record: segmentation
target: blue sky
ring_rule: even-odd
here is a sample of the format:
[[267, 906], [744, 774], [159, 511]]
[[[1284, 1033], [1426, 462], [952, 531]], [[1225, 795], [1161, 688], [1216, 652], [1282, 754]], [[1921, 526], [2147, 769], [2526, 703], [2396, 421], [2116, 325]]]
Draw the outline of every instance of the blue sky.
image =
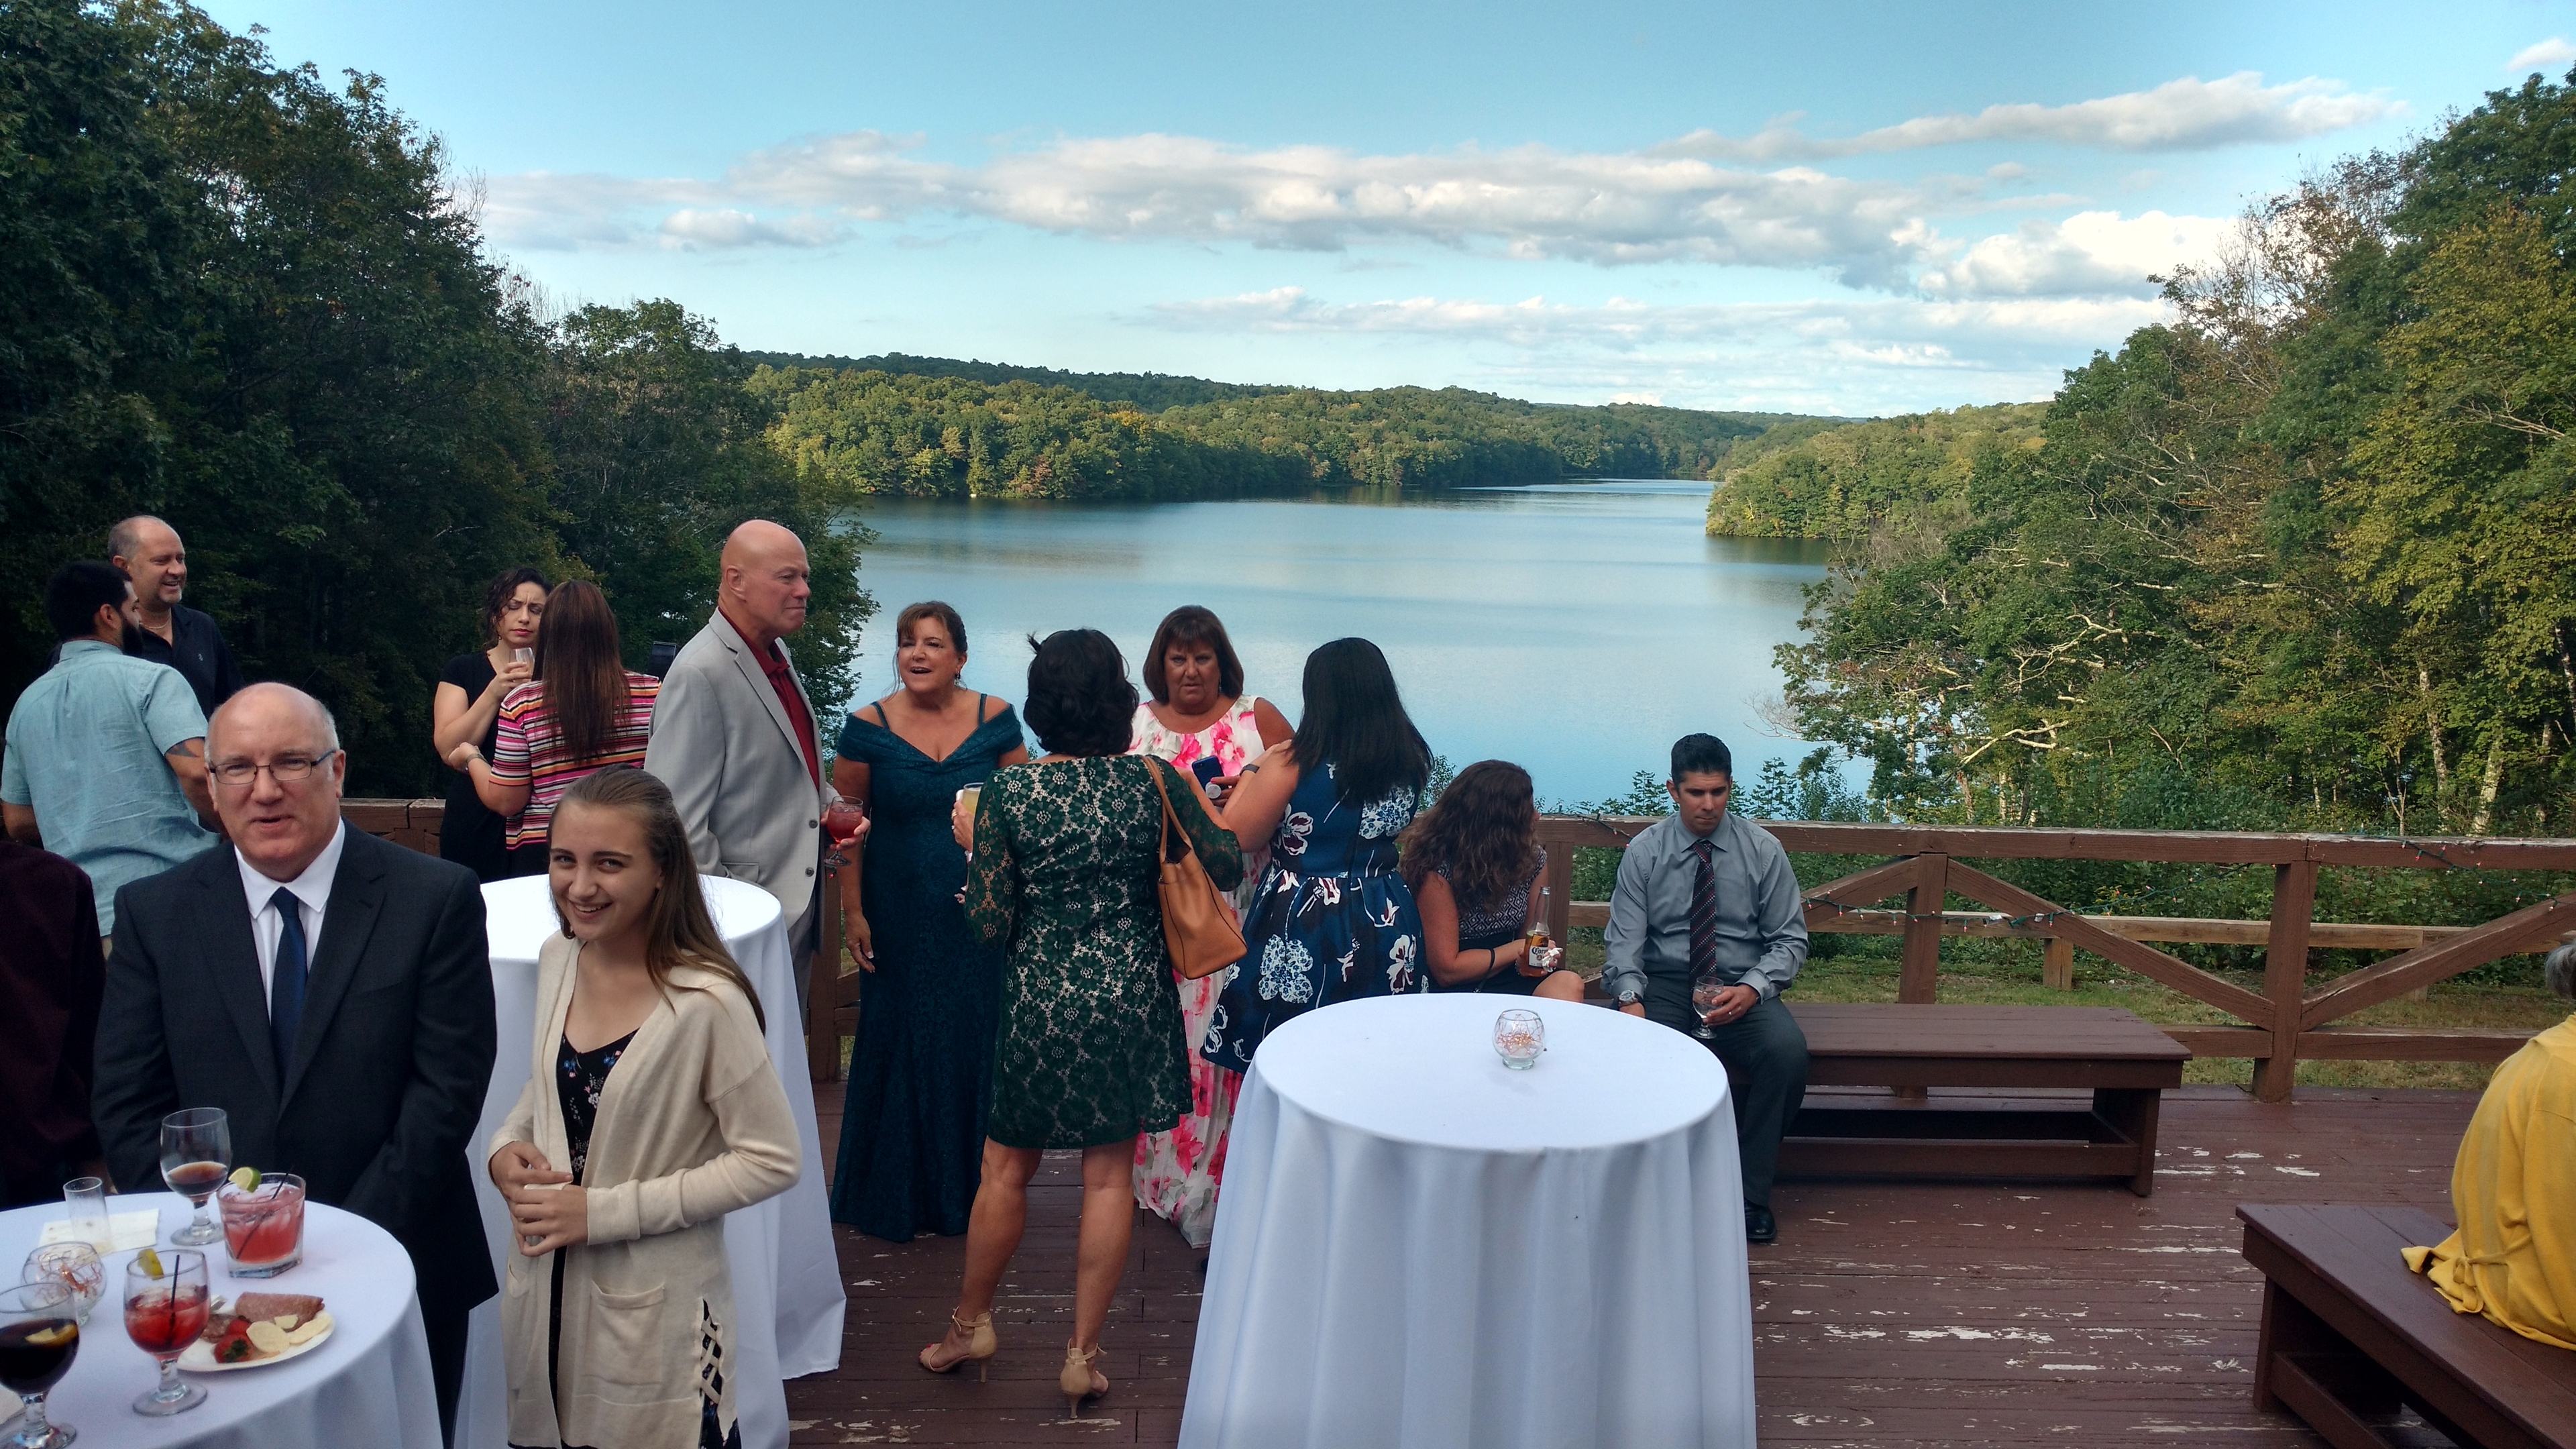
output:
[[2342, 153], [2400, 144], [2531, 68], [2562, 75], [2576, 55], [2576, 4], [1658, 5], [926, 5], [418, 4], [219, 0], [206, 9], [234, 30], [260, 24], [280, 61], [376, 72], [477, 194], [489, 243], [558, 304], [672, 296], [744, 347], [857, 354], [887, 351], [1341, 387], [1457, 385], [1543, 399], [1872, 414], [2047, 396], [2064, 369], [2158, 315], [2148, 274], [2211, 255], [2242, 205]]

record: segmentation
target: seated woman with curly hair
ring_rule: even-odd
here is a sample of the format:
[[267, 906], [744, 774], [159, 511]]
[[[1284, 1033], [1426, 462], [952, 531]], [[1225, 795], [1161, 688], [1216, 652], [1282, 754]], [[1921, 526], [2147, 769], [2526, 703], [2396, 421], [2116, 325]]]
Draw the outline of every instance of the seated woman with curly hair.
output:
[[1467, 767], [1401, 835], [1401, 873], [1413, 892], [1422, 919], [1424, 956], [1434, 991], [1531, 995], [1581, 1001], [1583, 980], [1556, 960], [1533, 964], [1528, 958], [1528, 931], [1539, 920], [1535, 888], [1546, 857], [1536, 841], [1537, 814], [1531, 777], [1519, 766], [1501, 761], [1481, 761]]

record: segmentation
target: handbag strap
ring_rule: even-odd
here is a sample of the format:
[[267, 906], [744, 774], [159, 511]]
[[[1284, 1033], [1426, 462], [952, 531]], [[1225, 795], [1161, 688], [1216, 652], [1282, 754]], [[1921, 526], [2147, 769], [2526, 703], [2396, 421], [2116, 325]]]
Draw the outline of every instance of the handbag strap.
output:
[[1148, 773], [1154, 784], [1161, 802], [1163, 831], [1158, 841], [1158, 859], [1168, 863], [1176, 859], [1170, 853], [1170, 839], [1175, 832], [1181, 835], [1185, 850], [1194, 851], [1194, 846], [1189, 845], [1186, 829], [1179, 820], [1164, 783], [1162, 771], [1155, 768], [1156, 756], [1144, 756]]

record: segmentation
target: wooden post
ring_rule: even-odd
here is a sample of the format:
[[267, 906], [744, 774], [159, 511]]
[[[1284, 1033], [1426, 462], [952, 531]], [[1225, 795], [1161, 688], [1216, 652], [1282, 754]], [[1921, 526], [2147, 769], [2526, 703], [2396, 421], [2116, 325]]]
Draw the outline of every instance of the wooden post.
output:
[[[1919, 873], [1908, 895], [1908, 918], [1904, 928], [1899, 993], [1900, 1003], [1931, 1003], [1936, 1000], [1938, 958], [1946, 896], [1948, 855], [1928, 852], [1915, 858]], [[1929, 1097], [1926, 1087], [1898, 1086], [1890, 1089], [1898, 1101], [1923, 1102]]]
[[2050, 937], [2044, 942], [2043, 981], [2045, 988], [2070, 992], [2075, 988], [2073, 954], [2074, 949], [2072, 941], [2062, 937]]
[[1905, 1003], [1932, 1003], [1936, 998], [1938, 955], [1946, 890], [1948, 855], [1926, 854], [1916, 857], [1919, 871], [1908, 899], [1908, 919], [1904, 928], [1899, 1000]]
[[2306, 860], [2277, 865], [2263, 988], [2273, 1012], [2271, 1054], [2256, 1061], [2253, 1083], [2255, 1097], [2266, 1102], [2288, 1102], [2293, 1096], [2303, 1007], [2304, 985], [2318, 869], [2314, 862]]

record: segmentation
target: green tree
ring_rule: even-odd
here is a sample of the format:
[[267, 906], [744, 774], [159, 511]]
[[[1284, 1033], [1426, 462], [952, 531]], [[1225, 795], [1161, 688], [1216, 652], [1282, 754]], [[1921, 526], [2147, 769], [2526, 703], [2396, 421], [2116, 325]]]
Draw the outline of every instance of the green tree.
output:
[[807, 626], [792, 642], [818, 700], [837, 705], [855, 689], [859, 630], [875, 606], [858, 584], [859, 548], [871, 535], [841, 517], [859, 491], [827, 469], [798, 470], [768, 444], [767, 433], [779, 418], [768, 393], [747, 387], [754, 365], [674, 301], [656, 300], [625, 308], [585, 306], [555, 324], [546, 383], [545, 434], [552, 464], [547, 498], [571, 566], [598, 578], [618, 617], [621, 635], [636, 663], [653, 640], [684, 641], [704, 625], [714, 605], [719, 550], [732, 528], [750, 518], [767, 518], [795, 530], [807, 544], [814, 582]]

